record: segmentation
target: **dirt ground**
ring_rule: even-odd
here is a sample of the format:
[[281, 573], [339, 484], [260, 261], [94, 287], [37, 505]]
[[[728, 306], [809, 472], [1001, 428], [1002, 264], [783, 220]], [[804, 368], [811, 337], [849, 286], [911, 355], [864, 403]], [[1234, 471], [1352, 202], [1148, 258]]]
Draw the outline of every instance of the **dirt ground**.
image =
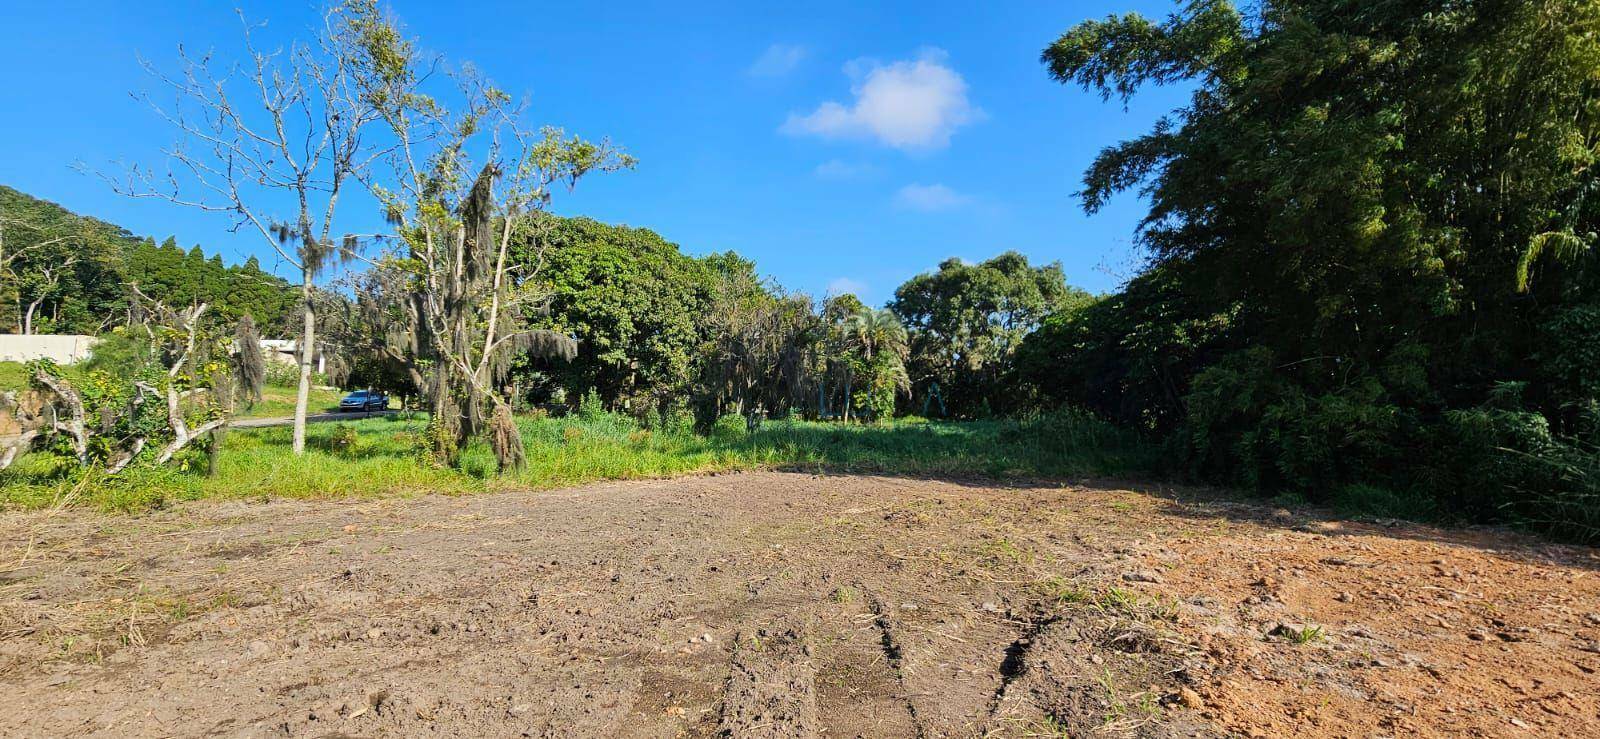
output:
[[1197, 491], [1091, 483], [1010, 485], [872, 477], [765, 473], [595, 485], [553, 492], [357, 502], [200, 503], [137, 518], [73, 511], [0, 517], [0, 734], [8, 736], [988, 736], [1600, 736], [1600, 552], [1496, 532], [1348, 522], [1218, 500]]

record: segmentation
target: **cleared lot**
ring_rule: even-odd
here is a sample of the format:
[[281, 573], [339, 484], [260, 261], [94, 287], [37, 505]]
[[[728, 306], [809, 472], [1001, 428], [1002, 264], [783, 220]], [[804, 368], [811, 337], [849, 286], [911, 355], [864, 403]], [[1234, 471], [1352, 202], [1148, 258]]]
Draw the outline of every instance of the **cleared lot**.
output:
[[1505, 534], [1338, 522], [1158, 490], [1143, 494], [1110, 485], [1014, 485], [870, 477], [758, 473], [599, 485], [558, 491], [357, 502], [198, 503], [139, 518], [73, 511], [8, 515], [0, 525], [0, 733], [11, 735], [246, 735], [737, 736], [1207, 735], [1594, 734], [1600, 731], [1594, 672], [1600, 668], [1600, 556]]

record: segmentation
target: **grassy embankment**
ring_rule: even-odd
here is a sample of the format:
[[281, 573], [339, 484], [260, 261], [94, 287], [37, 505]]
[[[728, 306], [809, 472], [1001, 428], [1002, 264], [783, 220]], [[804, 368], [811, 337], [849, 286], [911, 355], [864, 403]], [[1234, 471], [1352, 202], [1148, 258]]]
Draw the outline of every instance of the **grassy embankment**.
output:
[[366, 497], [428, 493], [462, 494], [490, 490], [551, 488], [599, 480], [648, 478], [717, 471], [779, 469], [942, 476], [1043, 477], [1132, 473], [1153, 468], [1159, 462], [1154, 450], [1131, 435], [1079, 416], [1058, 416], [1031, 422], [995, 421], [952, 423], [905, 420], [874, 426], [775, 420], [748, 434], [726, 432], [705, 436], [686, 431], [645, 430], [630, 418], [608, 414], [520, 420], [528, 455], [528, 466], [513, 474], [495, 476], [493, 456], [481, 442], [466, 449], [460, 470], [435, 468], [421, 454], [423, 419], [393, 417], [311, 425], [308, 452], [299, 458], [290, 453], [288, 427], [230, 432], [216, 475], [208, 478], [200, 451], [186, 452], [172, 467], [134, 469], [112, 478], [85, 476], [58, 458], [39, 453], [23, 458], [0, 482], [0, 508], [16, 510], [79, 504], [114, 511], [142, 511], [179, 501], [206, 498], [240, 499]]
[[[250, 407], [242, 408], [236, 416], [242, 418], [283, 417], [293, 416], [297, 389], [292, 386], [277, 386], [269, 385], [264, 387], [262, 400]], [[308, 413], [313, 414], [338, 411], [338, 402], [344, 395], [343, 391], [313, 387], [310, 392], [308, 407]]]

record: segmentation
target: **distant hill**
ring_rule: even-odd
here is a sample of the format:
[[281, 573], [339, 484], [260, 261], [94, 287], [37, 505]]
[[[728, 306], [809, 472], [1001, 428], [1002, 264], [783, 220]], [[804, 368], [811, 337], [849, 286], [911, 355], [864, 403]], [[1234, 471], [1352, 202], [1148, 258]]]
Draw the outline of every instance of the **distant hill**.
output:
[[72, 333], [97, 334], [128, 320], [129, 284], [170, 305], [186, 305], [201, 301], [211, 304], [219, 315], [231, 319], [249, 312], [267, 332], [276, 332], [296, 299], [292, 284], [261, 269], [254, 256], [241, 265], [226, 266], [218, 255], [207, 256], [199, 245], [184, 251], [171, 236], [159, 244], [153, 238], [136, 236], [121, 226], [79, 213], [0, 184], [0, 309], [0, 332], [16, 333], [31, 325], [33, 333]]

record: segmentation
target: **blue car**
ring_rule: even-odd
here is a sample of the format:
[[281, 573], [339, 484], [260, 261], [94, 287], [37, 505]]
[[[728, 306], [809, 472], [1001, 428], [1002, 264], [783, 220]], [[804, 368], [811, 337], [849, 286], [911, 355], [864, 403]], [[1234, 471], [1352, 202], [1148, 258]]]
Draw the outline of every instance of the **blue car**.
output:
[[364, 412], [386, 410], [389, 402], [387, 394], [381, 391], [367, 390], [358, 390], [349, 394], [341, 400], [339, 408], [341, 412], [357, 411]]

